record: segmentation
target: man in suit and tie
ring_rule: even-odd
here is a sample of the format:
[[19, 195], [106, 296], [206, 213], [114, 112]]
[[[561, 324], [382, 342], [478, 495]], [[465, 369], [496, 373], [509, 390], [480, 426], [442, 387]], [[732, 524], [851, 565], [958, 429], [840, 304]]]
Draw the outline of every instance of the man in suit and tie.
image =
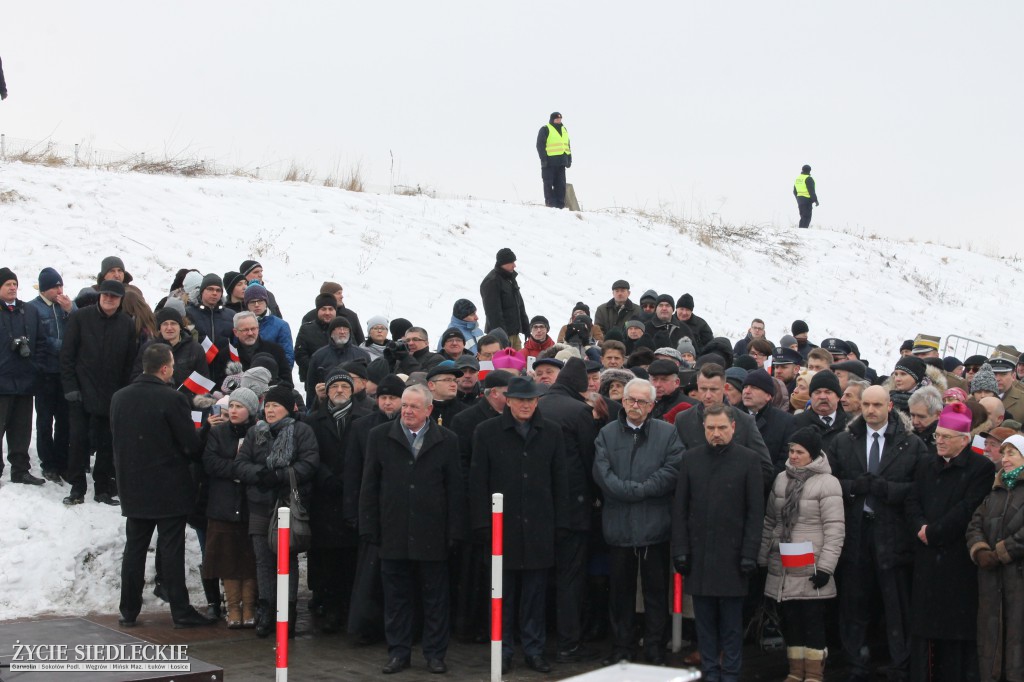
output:
[[794, 430], [810, 426], [817, 429], [822, 439], [822, 447], [827, 452], [831, 450], [833, 440], [847, 427], [847, 416], [840, 405], [840, 399], [843, 392], [838, 377], [830, 370], [820, 370], [812, 378], [809, 385], [811, 408], [794, 417]]
[[892, 405], [888, 390], [878, 385], [864, 389], [861, 399], [861, 416], [854, 419], [846, 430], [834, 436], [830, 454], [833, 475], [839, 479], [842, 488], [846, 515], [846, 536], [840, 562], [840, 636], [852, 669], [851, 680], [870, 680], [870, 657], [865, 657], [868, 627], [874, 618], [874, 603], [882, 603], [889, 651], [891, 658], [890, 679], [907, 679], [909, 659], [909, 605], [911, 570], [913, 561], [912, 532], [906, 519], [905, 502], [914, 484], [915, 471], [928, 450]]

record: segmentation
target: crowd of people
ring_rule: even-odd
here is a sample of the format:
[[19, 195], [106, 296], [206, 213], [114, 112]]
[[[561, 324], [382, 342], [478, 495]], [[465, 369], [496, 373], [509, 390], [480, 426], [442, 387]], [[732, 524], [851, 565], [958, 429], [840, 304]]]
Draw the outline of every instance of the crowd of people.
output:
[[[84, 504], [91, 472], [94, 502], [119, 506], [127, 520], [119, 623], [132, 628], [141, 611], [147, 549], [157, 532], [156, 594], [169, 603], [176, 628], [225, 623], [267, 637], [276, 622], [274, 522], [279, 505], [308, 511], [309, 528], [296, 527], [289, 594], [289, 630], [295, 634], [300, 553], [306, 553], [310, 608], [322, 633], [347, 631], [364, 643], [387, 641], [386, 675], [408, 668], [417, 626], [428, 671], [442, 674], [450, 636], [485, 642], [488, 636], [492, 493], [504, 494], [502, 669], [511, 670], [518, 644], [528, 668], [549, 673], [554, 663], [641, 661], [664, 666], [673, 572], [682, 575], [695, 650], [688, 658], [708, 680], [738, 680], [747, 623], [780, 628], [793, 680], [821, 680], [827, 659], [841, 650], [852, 680], [868, 680], [880, 662], [893, 680], [1024, 680], [1024, 492], [1015, 489], [1024, 467], [1024, 357], [1009, 344], [962, 360], [939, 356], [941, 338], [922, 333], [904, 343], [892, 368], [871, 368], [854, 341], [832, 337], [811, 344], [808, 324], [798, 319], [776, 343], [758, 318], [736, 343], [715, 335], [690, 294], [677, 297], [647, 289], [634, 304], [627, 280], [613, 282], [610, 301], [575, 304], [561, 325], [527, 314], [512, 249], [503, 248], [479, 286], [484, 324], [472, 299], [454, 300], [450, 324], [435, 337], [411, 320], [374, 314], [363, 325], [338, 283], [324, 282], [294, 332], [254, 259], [222, 275], [183, 269], [152, 308], [117, 255], [103, 259], [96, 281], [71, 299], [57, 270], [48, 266], [37, 275], [38, 297], [24, 301], [14, 271], [0, 267], [0, 423], [14, 484], [68, 486], [67, 506]], [[194, 528], [201, 547], [205, 613], [192, 607], [185, 582], [185, 528]], [[29, 454], [33, 411], [40, 477], [34, 476]]]

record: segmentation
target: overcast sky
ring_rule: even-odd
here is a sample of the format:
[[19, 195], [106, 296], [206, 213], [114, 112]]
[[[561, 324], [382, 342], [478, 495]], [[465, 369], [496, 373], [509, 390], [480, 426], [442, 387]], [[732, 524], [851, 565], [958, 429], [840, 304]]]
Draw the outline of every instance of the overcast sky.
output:
[[699, 3], [683, 2], [345, 2], [324, 0], [292, 2], [35, 2], [5, 2], [0, 13], [0, 52], [11, 96], [0, 105], [0, 131], [11, 137], [85, 143], [101, 149], [199, 154], [241, 166], [295, 161], [322, 174], [359, 163], [369, 184], [388, 187], [393, 153], [396, 183], [428, 186], [442, 193], [523, 202], [543, 202], [535, 138], [551, 111], [562, 111], [573, 142], [574, 165], [567, 173], [585, 210], [627, 205], [697, 217], [796, 226], [797, 212], [791, 184], [803, 163], [812, 164], [821, 202], [813, 224], [990, 247], [1000, 241], [1016, 251], [1023, 207], [1021, 98], [1024, 2]]

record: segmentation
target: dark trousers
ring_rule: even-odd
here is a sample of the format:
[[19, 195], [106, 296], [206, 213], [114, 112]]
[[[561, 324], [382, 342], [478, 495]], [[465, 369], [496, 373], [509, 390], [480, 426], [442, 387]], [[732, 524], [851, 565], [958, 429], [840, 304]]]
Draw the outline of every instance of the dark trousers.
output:
[[644, 640], [646, 650], [659, 649], [666, 643], [667, 627], [669, 619], [669, 556], [668, 542], [642, 547], [609, 547], [610, 575], [609, 611], [614, 650], [621, 653], [631, 653], [634, 645], [634, 617], [636, 609], [637, 574], [639, 570], [642, 585], [644, 608]]
[[[526, 656], [542, 655], [546, 641], [545, 603], [548, 569], [536, 570], [507, 570], [503, 572], [502, 635], [502, 658], [510, 658], [514, 652], [515, 633], [513, 629], [518, 617], [518, 633]], [[518, 596], [518, 609], [515, 608]]]
[[[32, 395], [0, 395], [0, 436], [6, 437], [7, 449], [7, 459], [11, 466], [12, 479], [30, 471], [30, 463], [28, 449], [31, 438], [32, 410]], [[2, 458], [0, 458], [0, 474], [4, 467]]]
[[855, 554], [856, 559], [844, 562], [839, 572], [840, 618], [840, 634], [846, 655], [854, 673], [863, 676], [870, 675], [870, 659], [862, 655], [866, 645], [869, 625], [877, 613], [877, 605], [880, 600], [884, 613], [892, 676], [906, 678], [909, 660], [909, 625], [911, 576], [909, 566], [879, 569], [876, 544], [874, 540], [874, 522], [865, 517]]
[[157, 546], [160, 552], [162, 585], [170, 605], [172, 617], [177, 620], [187, 615], [190, 609], [189, 595], [186, 586], [184, 561], [186, 516], [159, 519], [126, 518], [126, 539], [122, 563], [120, 613], [125, 619], [134, 620], [141, 610], [146, 558], [153, 532], [157, 530]]
[[742, 663], [743, 613], [744, 597], [712, 597], [692, 596], [699, 649], [701, 657], [702, 681], [707, 682], [738, 682]]
[[582, 642], [584, 596], [587, 585], [587, 564], [589, 531], [571, 531], [568, 536], [556, 542], [556, 595], [558, 646], [560, 652], [572, 649]]
[[542, 177], [544, 184], [544, 188], [545, 206], [563, 209], [565, 206], [566, 180], [565, 173], [566, 169], [564, 166], [544, 166], [542, 169]]
[[324, 605], [326, 614], [339, 618], [348, 613], [356, 569], [357, 549], [353, 547], [312, 547], [307, 553], [307, 579], [310, 589], [317, 593]]
[[84, 496], [88, 488], [85, 470], [89, 463], [90, 453], [93, 448], [97, 455], [92, 471], [96, 494], [107, 493], [112, 495], [116, 494], [116, 485], [112, 446], [112, 438], [108, 416], [88, 414], [80, 400], [69, 404], [70, 445], [66, 478], [71, 484], [73, 495]]
[[800, 228], [808, 228], [811, 222], [813, 204], [810, 198], [802, 197], [797, 197], [800, 218], [799, 225]]
[[915, 636], [910, 639], [912, 650], [910, 676], [911, 682], [977, 682], [979, 678], [979, 664], [976, 640], [931, 640]]
[[69, 433], [69, 406], [64, 394], [59, 374], [42, 374], [39, 379], [35, 396], [36, 424], [36, 441], [39, 458], [43, 470], [62, 473], [67, 469], [70, 438]]
[[458, 579], [454, 597], [455, 606], [454, 629], [456, 635], [468, 639], [486, 640], [488, 636], [488, 625], [490, 610], [490, 578], [489, 567], [490, 545], [473, 542], [463, 544], [458, 550]]
[[424, 657], [428, 660], [446, 658], [450, 632], [449, 598], [449, 581], [447, 561], [414, 561], [381, 559], [381, 569], [384, 597], [384, 625], [390, 658], [410, 658], [413, 639], [413, 625], [415, 614], [414, 596], [419, 592], [423, 606], [423, 624], [422, 645]]
[[778, 608], [781, 621], [781, 627], [787, 648], [801, 646], [821, 650], [826, 648], [825, 616], [826, 604], [831, 600], [823, 599], [811, 599], [809, 600], [791, 600], [780, 602]]

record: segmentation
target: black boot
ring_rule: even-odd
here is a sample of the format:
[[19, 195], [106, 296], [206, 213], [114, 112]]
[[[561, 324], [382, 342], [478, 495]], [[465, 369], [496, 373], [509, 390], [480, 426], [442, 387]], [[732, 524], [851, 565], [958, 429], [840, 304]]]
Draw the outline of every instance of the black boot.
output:
[[222, 604], [219, 579], [215, 578], [204, 578], [202, 581], [203, 587], [207, 602], [207, 607], [205, 615], [210, 618], [220, 619], [222, 614]]
[[297, 602], [293, 601], [290, 601], [288, 607], [288, 639], [294, 639], [296, 632], [297, 610]]
[[274, 629], [275, 621], [275, 614], [268, 601], [264, 599], [260, 599], [257, 603], [256, 624], [256, 633], [258, 637], [265, 638], [269, 636]]

